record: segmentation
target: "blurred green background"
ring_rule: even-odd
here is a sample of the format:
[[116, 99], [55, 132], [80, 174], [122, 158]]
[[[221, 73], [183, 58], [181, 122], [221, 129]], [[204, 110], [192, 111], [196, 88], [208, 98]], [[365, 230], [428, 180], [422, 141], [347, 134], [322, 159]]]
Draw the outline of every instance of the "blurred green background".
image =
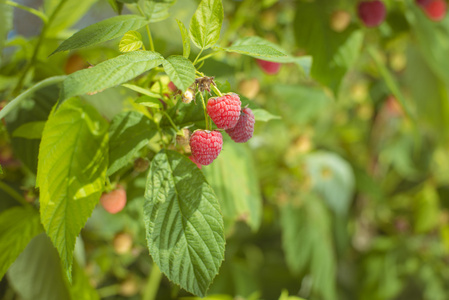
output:
[[[200, 71], [224, 85], [228, 82], [232, 90], [268, 111], [267, 122], [257, 122], [254, 136], [246, 146], [227, 143], [221, 156], [203, 171], [222, 202], [227, 237], [226, 258], [208, 293], [216, 299], [287, 299], [289, 295], [306, 299], [427, 300], [449, 299], [449, 17], [437, 22], [430, 21], [413, 0], [386, 0], [387, 18], [378, 28], [365, 28], [357, 17], [356, 1], [344, 0], [295, 1], [291, 0], [223, 0], [225, 18], [219, 45], [226, 46], [241, 37], [257, 35], [277, 44], [295, 56], [309, 55], [313, 57], [312, 69], [303, 71], [294, 64], [282, 64], [280, 71], [273, 75], [265, 74], [254, 58], [233, 54], [217, 54], [207, 60]], [[147, 285], [152, 263], [146, 245], [142, 214], [145, 174], [133, 176], [127, 185], [128, 203], [122, 214], [110, 215], [98, 206], [82, 231], [76, 250], [77, 265], [75, 272], [85, 272], [83, 279], [94, 287], [102, 299], [141, 299], [141, 292]], [[26, 120], [45, 120], [57, 96], [52, 89], [43, 89], [0, 127], [0, 163], [5, 171], [0, 183], [0, 211], [18, 204], [5, 189], [12, 188], [32, 201], [37, 197], [34, 185], [39, 141], [9, 136], [11, 132]], [[78, 29], [116, 14], [106, 0], [73, 1], [73, 9], [65, 11], [45, 39], [33, 72], [24, 80], [27, 84], [52, 76], [73, 71], [118, 55], [118, 39], [100, 46], [47, 57], [59, 44]], [[45, 236], [38, 236], [28, 247], [0, 285], [0, 299], [66, 299], [65, 283], [58, 266], [57, 254]], [[0, 34], [7, 34], [0, 73], [0, 94], [4, 100], [8, 100], [26, 61], [30, 59], [41, 24], [36, 17], [14, 8], [14, 27], [0, 26]], [[188, 25], [199, 1], [179, 0], [170, 9], [170, 18], [151, 24], [156, 50], [166, 55], [182, 53], [182, 41], [175, 18]], [[115, 88], [84, 99], [109, 120], [117, 113], [131, 106], [123, 89]], [[156, 299], [176, 299], [190, 296], [163, 277]], [[0, 0], [0, 19], [12, 18], [12, 11]], [[22, 1], [27, 5], [38, 8], [56, 1]], [[39, 294], [29, 295], [23, 290], [40, 290]], [[25, 273], [19, 265], [29, 267]]]

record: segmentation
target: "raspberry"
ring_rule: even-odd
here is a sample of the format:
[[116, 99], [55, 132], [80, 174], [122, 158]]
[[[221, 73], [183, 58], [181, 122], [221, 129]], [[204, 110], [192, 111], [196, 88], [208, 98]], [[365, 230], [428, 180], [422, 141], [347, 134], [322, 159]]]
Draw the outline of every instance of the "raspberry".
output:
[[208, 165], [214, 161], [218, 156], [221, 151], [223, 143], [223, 139], [221, 133], [218, 131], [196, 130], [192, 135], [190, 139], [190, 145], [193, 156], [196, 162], [202, 165]]
[[386, 10], [385, 6], [383, 2], [379, 0], [369, 1], [360, 2], [358, 6], [358, 15], [360, 19], [361, 19], [365, 26], [370, 27], [375, 27], [379, 25], [384, 21], [386, 14]]
[[351, 21], [351, 17], [350, 13], [344, 10], [337, 10], [333, 12], [331, 16], [330, 23], [332, 29], [337, 32], [343, 32], [349, 25]]
[[250, 108], [244, 108], [237, 124], [234, 128], [226, 130], [231, 139], [238, 143], [243, 143], [247, 141], [252, 137], [254, 130], [254, 126], [255, 120], [254, 115]]
[[112, 214], [115, 214], [121, 211], [122, 211], [126, 204], [127, 199], [126, 196], [126, 192], [123, 188], [119, 186], [117, 189], [110, 192], [102, 195], [100, 199], [101, 204], [105, 210]]
[[238, 95], [234, 93], [230, 93], [224, 95], [220, 97], [210, 98], [207, 104], [207, 113], [211, 118], [218, 128], [222, 129], [226, 129], [233, 128], [237, 124], [240, 114], [241, 107], [241, 103], [240, 99]]
[[431, 0], [426, 3], [421, 5], [429, 19], [433, 21], [439, 21], [443, 20], [446, 14], [447, 10], [447, 5], [445, 1], [443, 0]]
[[261, 69], [266, 73], [270, 75], [273, 75], [279, 72], [281, 65], [280, 63], [267, 61], [259, 59], [256, 59], [256, 61]]

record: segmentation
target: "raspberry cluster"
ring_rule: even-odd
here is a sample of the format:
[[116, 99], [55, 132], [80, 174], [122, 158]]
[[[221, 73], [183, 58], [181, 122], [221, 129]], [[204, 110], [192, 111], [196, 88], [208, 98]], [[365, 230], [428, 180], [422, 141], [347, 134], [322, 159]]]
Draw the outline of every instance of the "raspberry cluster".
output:
[[[207, 105], [207, 113], [218, 128], [225, 130], [232, 140], [238, 143], [246, 142], [252, 137], [254, 130], [255, 118], [250, 108], [244, 108], [242, 111], [240, 97], [234, 93], [229, 93], [219, 97], [209, 98]], [[222, 133], [217, 130], [212, 131], [206, 130], [196, 130], [190, 138], [190, 144], [192, 155], [191, 160], [198, 165], [208, 165], [216, 159], [221, 151], [223, 143]]]

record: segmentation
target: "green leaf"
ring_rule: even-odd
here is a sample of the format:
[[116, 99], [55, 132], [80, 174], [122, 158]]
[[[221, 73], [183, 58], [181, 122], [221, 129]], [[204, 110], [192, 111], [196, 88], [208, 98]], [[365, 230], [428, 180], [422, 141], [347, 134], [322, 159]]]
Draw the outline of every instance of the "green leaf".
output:
[[336, 265], [333, 250], [330, 217], [320, 199], [312, 194], [308, 195], [304, 195], [292, 200], [298, 203], [289, 203], [282, 207], [280, 217], [282, 229], [282, 243], [285, 253], [288, 266], [295, 273], [301, 273], [310, 270], [313, 284], [312, 287], [313, 292], [322, 296], [313, 298], [336, 299], [335, 280]]
[[0, 280], [1, 280], [10, 266], [33, 238], [43, 231], [40, 221], [38, 212], [30, 207], [17, 206], [9, 209], [0, 214]]
[[252, 155], [247, 146], [243, 144], [235, 144], [227, 138], [228, 142], [214, 163], [208, 166], [203, 166], [203, 171], [207, 179], [220, 201], [227, 232], [231, 230], [235, 222], [240, 220], [245, 222], [250, 226], [253, 231], [257, 231], [261, 223], [262, 211], [262, 201], [253, 160]]
[[175, 4], [177, 0], [139, 0], [139, 5], [144, 8], [143, 9], [144, 13], [148, 20], [152, 23], [159, 22], [163, 20], [168, 18], [170, 16], [169, 12], [169, 8]]
[[78, 71], [69, 75], [63, 83], [63, 88], [61, 92], [61, 99], [64, 100], [71, 97], [88, 93], [97, 92], [115, 86], [132, 79], [146, 71], [158, 66], [163, 62], [163, 57], [158, 53], [150, 51], [133, 51], [135, 52], [126, 53], [114, 58], [101, 63], [94, 67]]
[[48, 235], [59, 252], [63, 265], [69, 279], [71, 279], [71, 270], [76, 237], [92, 212], [100, 197], [103, 190], [108, 162], [108, 147], [107, 122], [91, 107], [83, 104], [75, 97], [65, 102], [54, 112], [50, 116], [45, 127], [40, 147], [38, 162], [37, 185], [40, 189], [40, 205], [41, 221]]
[[322, 2], [320, 1], [308, 2], [301, 1], [297, 3], [296, 15], [294, 25], [296, 40], [298, 46], [304, 49], [307, 53], [313, 57], [313, 63], [311, 71], [311, 75], [320, 82], [325, 85], [330, 87], [337, 94], [341, 82], [348, 69], [353, 66], [360, 52], [363, 40], [363, 32], [358, 27], [354, 26], [347, 28], [344, 32], [338, 33], [332, 30], [329, 24], [329, 11], [334, 9], [334, 2]]
[[186, 91], [195, 81], [195, 68], [190, 60], [182, 56], [174, 55], [176, 56], [171, 56], [164, 60], [163, 65], [165, 71], [168, 75], [171, 80], [182, 92]]
[[148, 97], [159, 98], [162, 96], [149, 90], [136, 85], [130, 84], [122, 84], [122, 86], [129, 89], [141, 94], [148, 96]]
[[427, 183], [414, 195], [414, 199], [410, 199], [413, 206], [414, 216], [414, 228], [415, 232], [419, 233], [423, 233], [435, 230], [439, 223], [439, 215], [441, 211], [440, 205], [440, 201], [438, 193], [435, 188], [432, 184]]
[[223, 6], [221, 0], [202, 0], [190, 22], [190, 35], [194, 44], [198, 47], [202, 49], [206, 49], [211, 47], [217, 42], [219, 38], [223, 20]]
[[46, 122], [44, 121], [38, 121], [34, 122], [31, 122], [24, 124], [15, 130], [14, 131], [12, 135], [14, 137], [20, 137], [28, 139], [40, 139]]
[[57, 252], [48, 237], [43, 233], [38, 235], [32, 240], [10, 268], [7, 273], [8, 281], [20, 297], [20, 299], [27, 300], [35, 300], [39, 299], [52, 300], [57, 300], [68, 299], [72, 300], [68, 291]]
[[4, 174], [3, 173], [3, 170], [1, 164], [0, 166], [0, 175]]
[[149, 21], [143, 17], [134, 15], [124, 15], [122, 16], [116, 16], [99, 22], [86, 27], [82, 29], [63, 42], [52, 54], [63, 51], [72, 50], [90, 46], [98, 44], [121, 36], [125, 34], [129, 31], [136, 30], [146, 25]]
[[159, 101], [159, 97], [157, 98], [144, 95], [136, 99], [134, 102], [142, 105], [147, 107], [154, 108], [161, 108], [162, 106], [162, 104], [160, 100]]
[[121, 53], [135, 51], [140, 49], [144, 46], [142, 41], [142, 37], [140, 33], [136, 31], [132, 30], [133, 31], [129, 31], [124, 35], [119, 44], [119, 50]]
[[337, 215], [346, 216], [348, 212], [354, 193], [355, 181], [354, 174], [350, 165], [350, 164], [337, 155], [332, 153], [322, 152], [315, 152], [307, 155], [304, 159], [305, 168], [308, 175], [310, 176], [312, 189], [317, 193], [321, 195], [328, 205], [330, 209], [334, 211]]
[[176, 19], [177, 22], [181, 33], [183, 44], [183, 56], [188, 59], [190, 54], [190, 39], [188, 31], [184, 24], [180, 21], [181, 20]]
[[222, 50], [228, 52], [232, 52], [250, 56], [255, 58], [264, 60], [269, 61], [281, 63], [295, 63], [303, 70], [304, 74], [309, 75], [312, 64], [312, 60], [310, 56], [294, 57], [288, 54], [279, 46], [260, 37], [256, 36], [249, 36], [236, 41], [229, 48], [214, 47], [214, 49]]
[[131, 111], [129, 112], [124, 112], [114, 117], [109, 130], [110, 139], [109, 140], [109, 167], [107, 173], [110, 176], [123, 167], [129, 164], [133, 159], [137, 158], [139, 151], [148, 144], [149, 140], [157, 133], [157, 128], [154, 122], [141, 113], [136, 111]]
[[212, 189], [206, 181], [200, 170], [188, 158], [174, 151], [162, 150], [153, 159], [148, 176], [145, 197], [144, 213], [149, 251], [154, 261], [169, 279], [191, 293], [204, 297], [209, 286], [216, 275], [224, 258], [225, 241], [224, 237], [223, 220], [220, 210], [220, 205]]
[[47, 31], [50, 36], [55, 36], [61, 31], [69, 28], [78, 22], [87, 12], [90, 8], [98, 0], [85, 0], [81, 1], [77, 0], [46, 0], [44, 4], [44, 10], [47, 16], [51, 16], [55, 11], [60, 4], [61, 6], [60, 8], [54, 16]]

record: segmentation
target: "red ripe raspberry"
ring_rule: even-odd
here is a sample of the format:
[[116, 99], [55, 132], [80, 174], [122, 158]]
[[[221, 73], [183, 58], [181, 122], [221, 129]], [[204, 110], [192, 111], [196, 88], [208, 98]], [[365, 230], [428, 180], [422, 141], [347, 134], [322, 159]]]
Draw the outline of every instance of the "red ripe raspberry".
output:
[[238, 143], [243, 143], [248, 141], [252, 137], [254, 130], [255, 116], [250, 108], [244, 108], [237, 124], [234, 128], [226, 130], [231, 139]]
[[256, 61], [261, 69], [266, 73], [270, 75], [273, 75], [279, 72], [281, 65], [280, 63], [267, 61], [259, 59], [256, 59]]
[[424, 11], [430, 20], [434, 21], [439, 21], [443, 20], [446, 14], [447, 10], [447, 5], [445, 1], [443, 0], [433, 0], [422, 6], [424, 10]]
[[375, 27], [379, 25], [384, 21], [386, 14], [386, 8], [383, 2], [379, 0], [369, 1], [360, 2], [358, 6], [358, 15], [360, 19], [361, 19], [365, 26], [370, 27]]
[[110, 192], [102, 195], [100, 199], [101, 204], [105, 210], [112, 214], [115, 214], [121, 211], [122, 211], [126, 204], [127, 200], [126, 192], [124, 188], [120, 186], [119, 185], [117, 189]]
[[218, 128], [222, 129], [226, 129], [233, 128], [237, 124], [240, 114], [241, 107], [241, 103], [240, 99], [238, 95], [234, 93], [230, 93], [224, 95], [220, 97], [210, 98], [207, 104], [207, 113], [211, 118]]
[[208, 165], [214, 161], [218, 156], [221, 151], [223, 143], [223, 139], [221, 133], [218, 131], [197, 130], [191, 135], [190, 140], [190, 145], [192, 154], [196, 162], [202, 165]]

